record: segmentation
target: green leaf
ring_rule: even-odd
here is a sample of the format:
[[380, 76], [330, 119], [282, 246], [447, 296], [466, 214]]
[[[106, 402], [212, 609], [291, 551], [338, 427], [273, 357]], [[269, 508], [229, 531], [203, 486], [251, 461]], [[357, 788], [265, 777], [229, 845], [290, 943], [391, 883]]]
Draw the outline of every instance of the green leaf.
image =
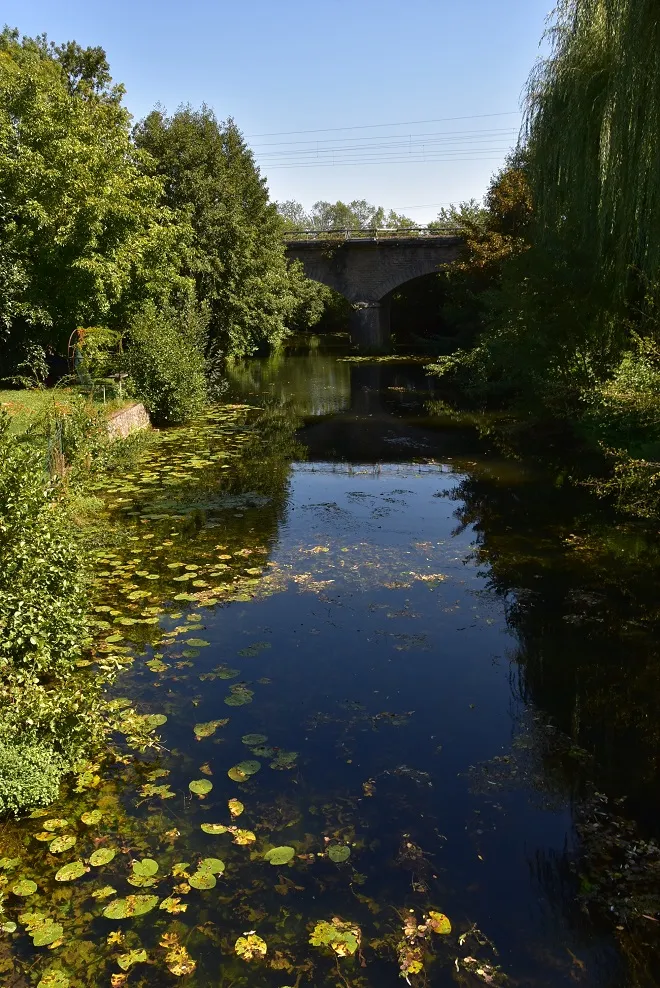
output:
[[45, 973], [37, 985], [37, 988], [69, 988], [70, 984], [70, 979], [61, 970], [52, 970]]
[[224, 873], [226, 865], [221, 859], [210, 857], [201, 860], [198, 866], [198, 872], [206, 872], [217, 875]]
[[26, 879], [22, 879], [12, 885], [10, 890], [16, 895], [22, 897], [26, 897], [34, 894], [37, 890], [37, 885], [34, 881]]
[[80, 818], [83, 823], [88, 826], [92, 826], [98, 824], [102, 818], [102, 812], [96, 808], [95, 810], [89, 811], [83, 813]]
[[189, 646], [197, 648], [202, 647], [209, 646], [211, 643], [203, 639], [197, 638], [190, 638], [185, 640], [185, 644]]
[[154, 895], [129, 895], [128, 897], [115, 900], [104, 909], [103, 914], [106, 918], [113, 919], [124, 919], [145, 914], [152, 910], [158, 903], [158, 896]]
[[149, 858], [145, 858], [141, 860], [134, 860], [132, 863], [132, 867], [134, 874], [140, 877], [149, 878], [156, 874], [158, 870], [158, 863], [153, 859]]
[[189, 877], [188, 884], [192, 887], [199, 890], [206, 890], [214, 888], [217, 884], [216, 877], [211, 872], [199, 871]]
[[203, 823], [200, 825], [203, 832], [213, 835], [217, 835], [224, 834], [228, 832], [228, 828], [224, 825], [217, 823]]
[[76, 843], [76, 837], [72, 835], [63, 835], [56, 838], [50, 843], [49, 848], [50, 852], [55, 854], [63, 852], [73, 847]]
[[89, 862], [92, 866], [99, 867], [104, 865], [112, 861], [116, 854], [116, 849], [101, 847], [96, 850], [90, 855]]
[[203, 796], [210, 792], [214, 785], [207, 779], [202, 780], [197, 780], [189, 782], [189, 787], [190, 791], [198, 795]]
[[295, 849], [289, 846], [278, 846], [267, 851], [264, 855], [264, 859], [272, 865], [279, 866], [289, 863], [295, 857]]
[[36, 929], [32, 935], [33, 942], [34, 946], [44, 946], [52, 944], [62, 936], [64, 931], [62, 926], [58, 923], [49, 921]]
[[82, 861], [78, 860], [65, 865], [58, 870], [55, 875], [55, 881], [64, 882], [75, 880], [83, 875], [88, 870]]
[[244, 735], [241, 739], [243, 744], [247, 745], [248, 747], [252, 747], [265, 744], [267, 740], [267, 736], [262, 734], [254, 733]]
[[350, 847], [343, 845], [333, 845], [328, 848], [328, 858], [335, 863], [343, 863], [349, 859], [351, 852]]
[[117, 957], [117, 963], [122, 970], [127, 971], [134, 965], [138, 963], [143, 963], [148, 960], [148, 956], [146, 950], [142, 948], [140, 949], [134, 949]]

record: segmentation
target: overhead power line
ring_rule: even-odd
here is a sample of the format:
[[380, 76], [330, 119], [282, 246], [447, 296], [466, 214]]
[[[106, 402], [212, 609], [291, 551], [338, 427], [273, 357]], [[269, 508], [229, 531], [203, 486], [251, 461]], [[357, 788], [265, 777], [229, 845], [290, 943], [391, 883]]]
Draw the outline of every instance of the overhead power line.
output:
[[359, 141], [363, 142], [392, 139], [411, 136], [417, 138], [436, 136], [440, 134], [450, 137], [475, 134], [490, 134], [509, 133], [516, 134], [519, 128], [511, 127], [493, 129], [485, 128], [474, 130], [424, 132], [410, 135], [404, 134], [377, 135], [361, 137], [352, 136], [345, 138], [334, 137], [329, 139], [312, 139], [305, 141], [286, 141], [270, 142], [262, 144], [251, 144], [251, 149], [278, 147], [292, 147], [298, 145], [306, 145], [310, 147], [317, 147], [324, 144], [335, 143], [345, 143], [351, 141]]
[[305, 130], [296, 130], [280, 132], [268, 132], [244, 136], [248, 141], [253, 138], [277, 136], [290, 136], [300, 134], [337, 132], [341, 131], [375, 129], [380, 127], [409, 126], [469, 119], [481, 119], [511, 115], [521, 115], [520, 111], [508, 111], [498, 113], [466, 115], [413, 121], [404, 121], [376, 124], [354, 125], [339, 127], [320, 128]]

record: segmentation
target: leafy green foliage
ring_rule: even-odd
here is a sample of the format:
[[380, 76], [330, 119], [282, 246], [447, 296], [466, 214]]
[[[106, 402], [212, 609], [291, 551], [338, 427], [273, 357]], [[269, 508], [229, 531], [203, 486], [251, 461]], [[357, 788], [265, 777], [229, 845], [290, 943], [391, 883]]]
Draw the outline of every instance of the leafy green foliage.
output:
[[195, 280], [198, 298], [210, 305], [210, 337], [215, 346], [228, 355], [248, 354], [265, 345], [277, 345], [288, 333], [288, 321], [319, 318], [321, 307], [316, 299], [319, 290], [304, 278], [299, 266], [288, 272], [281, 235], [282, 224], [274, 204], [270, 203], [266, 185], [242, 136], [232, 119], [220, 124], [205, 105], [199, 111], [186, 106], [171, 117], [155, 109], [135, 130], [135, 143], [152, 157], [152, 173], [163, 182], [163, 203], [171, 210], [188, 215], [194, 231], [193, 249], [186, 269]]
[[73, 43], [55, 49], [42, 38], [20, 38], [17, 32], [6, 29], [0, 35], [0, 186], [3, 191], [0, 207], [6, 221], [0, 224], [0, 253], [8, 278], [0, 278], [0, 322], [15, 335], [65, 337], [77, 326], [123, 321], [149, 298], [165, 300], [173, 289], [186, 292], [191, 284], [179, 276], [180, 253], [186, 250], [190, 228], [161, 203], [161, 181], [146, 173], [144, 156], [131, 142], [129, 113], [121, 106], [122, 88], [112, 87], [102, 49], [82, 49]]
[[127, 364], [135, 393], [144, 402], [155, 424], [173, 425], [183, 423], [201, 412], [206, 402], [205, 362], [202, 347], [204, 330], [196, 312], [188, 310], [181, 315], [168, 305], [159, 312], [150, 302], [132, 321], [128, 334]]
[[27, 745], [17, 746], [0, 741], [0, 815], [9, 812], [17, 813], [27, 807], [52, 804], [58, 793], [60, 780], [64, 766], [62, 760], [58, 758], [53, 749], [47, 746]]

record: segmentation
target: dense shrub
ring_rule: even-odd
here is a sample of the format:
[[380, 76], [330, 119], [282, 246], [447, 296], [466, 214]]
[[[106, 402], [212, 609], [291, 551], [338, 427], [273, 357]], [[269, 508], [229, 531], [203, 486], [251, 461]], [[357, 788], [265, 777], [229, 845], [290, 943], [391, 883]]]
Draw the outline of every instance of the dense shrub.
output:
[[195, 310], [179, 313], [169, 306], [159, 312], [149, 303], [133, 321], [128, 332], [127, 364], [135, 394], [143, 401], [155, 423], [161, 425], [173, 425], [183, 423], [202, 411], [207, 397], [203, 345], [204, 321]]
[[11, 812], [18, 813], [26, 807], [50, 805], [57, 797], [60, 779], [64, 766], [61, 760], [52, 749], [46, 747], [26, 746], [18, 747], [0, 743], [0, 814]]
[[101, 737], [100, 683], [77, 664], [88, 641], [85, 616], [85, 582], [82, 562], [59, 479], [49, 479], [42, 446], [35, 441], [9, 435], [7, 415], [0, 416], [0, 649], [0, 809], [19, 810], [54, 796], [58, 779]]

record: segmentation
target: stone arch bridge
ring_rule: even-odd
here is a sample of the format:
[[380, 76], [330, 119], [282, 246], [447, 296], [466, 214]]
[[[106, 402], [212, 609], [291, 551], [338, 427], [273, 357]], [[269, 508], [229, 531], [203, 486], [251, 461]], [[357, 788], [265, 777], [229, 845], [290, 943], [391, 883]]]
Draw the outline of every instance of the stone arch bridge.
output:
[[386, 348], [390, 338], [389, 315], [391, 292], [415, 278], [435, 272], [458, 257], [462, 242], [461, 237], [429, 234], [425, 231], [412, 231], [402, 234], [377, 231], [312, 231], [290, 235], [286, 243], [287, 258], [300, 260], [308, 277], [327, 285], [343, 295], [352, 305], [351, 341], [363, 349], [380, 350]]

